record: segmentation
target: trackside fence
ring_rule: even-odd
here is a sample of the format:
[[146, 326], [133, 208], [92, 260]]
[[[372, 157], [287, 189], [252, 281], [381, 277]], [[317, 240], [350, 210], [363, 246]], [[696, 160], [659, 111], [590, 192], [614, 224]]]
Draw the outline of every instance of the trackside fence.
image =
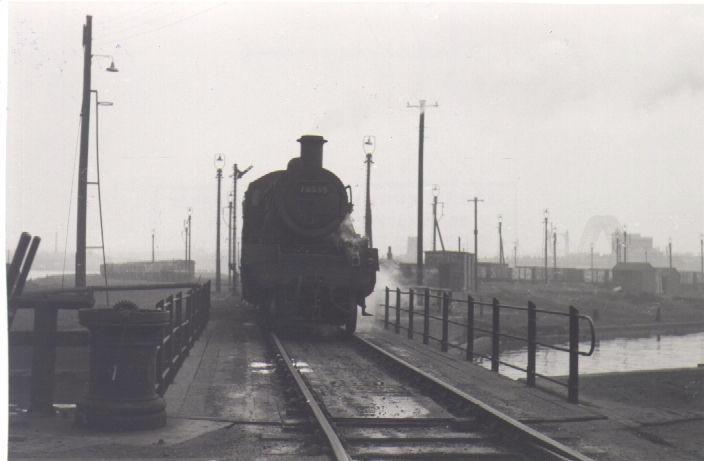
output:
[[[384, 304], [384, 329], [393, 328], [396, 335], [405, 330], [408, 338], [413, 339], [416, 334], [421, 335], [424, 344], [437, 343], [443, 353], [452, 348], [462, 351], [466, 360], [471, 361], [478, 357], [491, 361], [491, 371], [498, 372], [500, 365], [526, 372], [526, 385], [534, 387], [537, 376], [567, 388], [567, 402], [579, 403], [579, 357], [592, 355], [596, 343], [594, 326], [590, 317], [583, 315], [573, 306], [569, 306], [569, 312], [563, 312], [540, 309], [530, 300], [526, 306], [515, 306], [501, 303], [496, 297], [490, 302], [476, 301], [472, 296], [462, 299], [453, 298], [452, 293], [428, 288], [403, 290], [399, 288], [392, 290], [386, 286]], [[536, 372], [536, 352], [539, 346], [569, 354], [568, 378], [566, 382]], [[567, 325], [569, 334], [568, 348], [541, 342], [537, 339], [538, 314], [563, 317]], [[527, 364], [525, 368], [500, 360], [500, 343], [502, 338], [516, 340], [527, 344]], [[527, 325], [525, 337], [501, 331], [502, 315], [524, 316]], [[488, 336], [491, 342], [491, 355], [474, 352], [474, 343], [477, 333]], [[586, 322], [590, 337], [590, 345], [587, 351], [579, 350], [580, 326], [581, 322]], [[452, 343], [449, 333], [451, 326], [455, 331], [459, 328], [466, 341], [465, 345]], [[491, 313], [490, 325], [475, 320], [478, 311], [482, 317], [486, 309]]]
[[156, 390], [159, 395], [163, 395], [168, 387], [172, 382], [181, 365], [187, 356], [191, 348], [206, 326], [209, 318], [210, 304], [210, 281], [189, 290], [185, 293], [179, 292], [157, 302], [155, 309], [170, 312], [170, 324], [163, 333], [161, 344], [157, 349], [156, 378], [157, 386]]

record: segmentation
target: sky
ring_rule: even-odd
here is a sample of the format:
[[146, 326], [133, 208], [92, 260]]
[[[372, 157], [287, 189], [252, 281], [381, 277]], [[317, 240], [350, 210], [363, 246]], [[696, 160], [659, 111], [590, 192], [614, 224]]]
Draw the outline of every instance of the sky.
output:
[[[416, 235], [418, 109], [406, 107], [424, 99], [439, 106], [426, 109], [425, 129], [425, 248], [432, 244], [431, 191], [436, 183], [442, 212], [440, 226], [448, 248], [471, 247], [473, 212], [468, 198], [479, 196], [480, 254], [492, 257], [498, 253], [497, 220], [502, 215], [506, 253], [517, 239], [519, 254], [536, 255], [541, 251], [544, 208], [559, 233], [569, 231], [572, 251], [576, 251], [586, 221], [593, 215], [612, 215], [630, 231], [654, 237], [655, 246], [663, 248], [672, 237], [674, 252], [699, 252], [699, 236], [704, 230], [704, 167], [699, 150], [704, 144], [704, 5], [572, 5], [433, 3], [133, 3], [27, 2], [8, 5], [6, 184], [6, 247], [13, 248], [21, 230], [44, 237], [45, 251], [75, 252], [76, 164], [83, 63], [81, 33], [86, 14], [93, 15], [93, 54], [111, 54], [120, 73], [104, 72], [111, 59], [93, 57], [93, 88], [114, 106], [100, 108], [100, 164], [106, 251], [109, 261], [150, 257], [152, 228], [156, 235], [158, 257], [183, 256], [183, 221], [190, 206], [193, 210], [193, 254], [214, 252], [216, 206], [215, 153], [224, 153], [227, 165], [222, 197], [231, 189], [231, 164], [254, 167], [239, 183], [238, 202], [249, 181], [284, 166], [299, 150], [296, 139], [307, 132], [326, 136], [324, 165], [353, 187], [355, 227], [363, 232], [365, 167], [362, 140], [365, 135], [376, 136], [372, 182], [374, 243], [383, 255], [389, 245], [397, 255], [406, 252], [407, 237]], [[98, 244], [97, 195], [89, 185], [88, 245]], [[95, 178], [94, 113], [91, 120], [90, 179]], [[197, 262], [202, 269], [213, 265], [211, 261]], [[607, 251], [604, 237], [596, 250]]]

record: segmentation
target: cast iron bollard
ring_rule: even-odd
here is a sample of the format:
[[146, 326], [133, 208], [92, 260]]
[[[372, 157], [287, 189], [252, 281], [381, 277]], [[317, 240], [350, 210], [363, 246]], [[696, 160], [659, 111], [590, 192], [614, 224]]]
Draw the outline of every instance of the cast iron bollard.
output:
[[91, 331], [90, 378], [88, 395], [78, 403], [77, 422], [86, 427], [107, 430], [136, 430], [163, 427], [166, 423], [165, 401], [155, 392], [156, 370], [156, 351], [161, 342], [163, 328], [169, 326], [169, 312], [139, 309], [133, 303], [119, 303], [112, 309], [87, 309], [79, 311], [79, 321]]

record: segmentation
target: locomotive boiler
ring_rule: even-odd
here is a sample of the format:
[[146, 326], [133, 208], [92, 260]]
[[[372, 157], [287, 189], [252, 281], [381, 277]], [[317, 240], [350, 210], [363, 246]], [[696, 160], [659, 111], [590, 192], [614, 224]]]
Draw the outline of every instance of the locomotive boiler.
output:
[[323, 144], [327, 141], [321, 136], [305, 135], [300, 138], [300, 156], [290, 160], [285, 170], [273, 171], [251, 182], [244, 196], [241, 262], [242, 298], [260, 307], [270, 328], [278, 329], [298, 321], [342, 326], [349, 335], [356, 329], [358, 306], [365, 307], [365, 298], [373, 291], [379, 266], [377, 249], [369, 247], [368, 240], [355, 233], [350, 216], [352, 209], [351, 190], [333, 173], [323, 167]]

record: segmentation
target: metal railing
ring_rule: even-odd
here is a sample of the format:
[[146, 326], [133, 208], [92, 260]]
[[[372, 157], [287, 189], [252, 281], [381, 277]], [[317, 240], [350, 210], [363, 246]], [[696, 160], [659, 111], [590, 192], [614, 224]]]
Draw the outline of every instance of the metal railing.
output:
[[[533, 302], [529, 301], [527, 307], [502, 304], [494, 297], [490, 303], [475, 300], [471, 295], [464, 299], [454, 299], [450, 292], [425, 288], [418, 290], [411, 289], [404, 291], [398, 288], [391, 290], [386, 286], [384, 304], [384, 328], [388, 329], [392, 324], [396, 334], [400, 334], [401, 330], [406, 330], [408, 339], [413, 339], [416, 333], [422, 333], [423, 344], [429, 344], [431, 339], [439, 344], [441, 352], [446, 352], [451, 348], [463, 351], [465, 359], [471, 361], [480, 357], [491, 361], [491, 371], [498, 372], [500, 365], [526, 372], [526, 385], [534, 387], [537, 376], [559, 385], [567, 387], [567, 400], [572, 403], [579, 403], [579, 356], [589, 356], [593, 353], [596, 342], [594, 325], [590, 317], [580, 314], [574, 306], [570, 306], [568, 313], [537, 308]], [[569, 353], [569, 369], [567, 383], [536, 372], [536, 353], [538, 346]], [[567, 348], [537, 341], [537, 314], [565, 317], [568, 324], [569, 340]], [[527, 343], [527, 364], [526, 368], [500, 360], [500, 341], [502, 337]], [[527, 331], [525, 337], [501, 331], [501, 310], [526, 313]], [[484, 333], [491, 338], [491, 355], [477, 353], [474, 349], [475, 332]], [[590, 346], [588, 351], [579, 351], [580, 320], [588, 323], [590, 338]], [[449, 340], [449, 330], [451, 325], [462, 328], [466, 337], [466, 346], [454, 344]], [[491, 329], [478, 326], [474, 316], [477, 308], [482, 315], [485, 307], [491, 309]], [[450, 317], [450, 307], [452, 303], [454, 309], [462, 305], [466, 310], [466, 321], [462, 322]], [[440, 322], [440, 338], [432, 334], [431, 322]], [[422, 330], [415, 330], [416, 315], [422, 315]], [[431, 300], [435, 300], [434, 310], [440, 310], [440, 316], [431, 313]], [[406, 325], [401, 323], [402, 311], [407, 316]], [[394, 311], [394, 321], [390, 320], [390, 310]], [[390, 297], [393, 292], [395, 299], [392, 305]]]
[[[32, 411], [53, 412], [53, 403], [55, 379], [56, 348], [70, 346], [90, 346], [90, 332], [86, 330], [58, 331], [58, 309], [75, 310], [94, 307], [93, 291], [105, 290], [105, 287], [89, 287], [84, 289], [55, 290], [29, 293], [19, 296], [14, 301], [16, 309], [34, 309], [34, 323], [32, 331], [9, 331], [9, 342], [12, 347], [29, 346], [33, 347], [31, 368], [30, 403]], [[186, 293], [179, 292], [158, 302], [155, 308], [169, 311], [171, 315], [170, 327], [163, 333], [162, 344], [158, 350], [157, 377], [157, 391], [161, 396], [170, 384], [193, 343], [198, 338], [208, 321], [210, 304], [210, 282], [201, 285], [181, 284], [177, 286], [190, 287]], [[178, 284], [153, 284], [151, 285], [130, 285], [109, 287], [109, 291], [130, 291], [172, 288]]]
[[178, 370], [188, 354], [192, 346], [201, 334], [209, 319], [210, 301], [210, 280], [203, 285], [189, 290], [185, 293], [179, 292], [157, 302], [155, 309], [170, 312], [170, 326], [163, 334], [161, 344], [157, 349], [156, 378], [158, 395], [163, 395], [168, 387], [172, 382]]

